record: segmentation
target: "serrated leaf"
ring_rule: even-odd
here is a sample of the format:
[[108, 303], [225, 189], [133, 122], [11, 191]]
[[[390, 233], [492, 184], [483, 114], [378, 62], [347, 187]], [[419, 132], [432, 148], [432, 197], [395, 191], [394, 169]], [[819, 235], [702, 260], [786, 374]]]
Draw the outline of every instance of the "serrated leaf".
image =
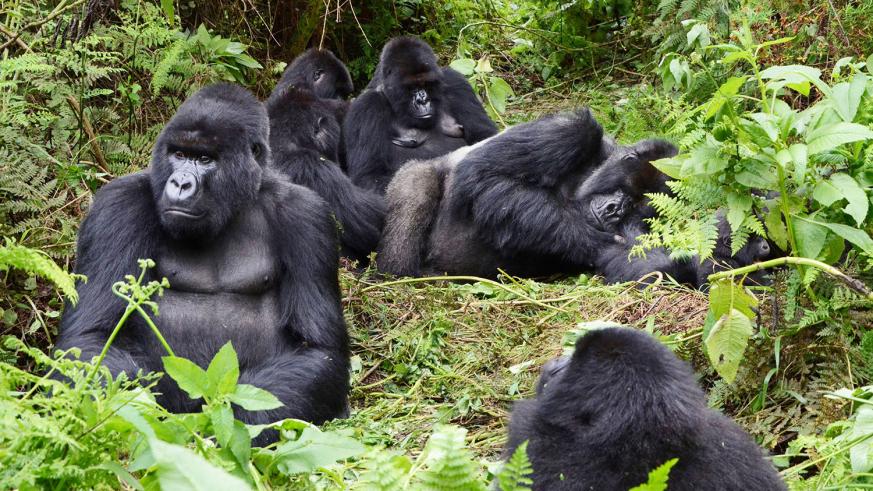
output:
[[668, 480], [670, 472], [673, 466], [678, 462], [678, 458], [673, 458], [649, 472], [647, 482], [630, 489], [630, 491], [664, 491], [668, 489]]
[[853, 445], [850, 450], [850, 458], [852, 471], [856, 473], [866, 473], [873, 469], [873, 438], [869, 437], [873, 430], [873, 406], [863, 403], [856, 413], [854, 423], [852, 427], [851, 440], [861, 440]]
[[728, 383], [732, 383], [736, 377], [738, 368], [753, 331], [751, 319], [736, 309], [732, 309], [729, 313], [722, 316], [715, 323], [704, 341], [709, 359], [718, 374]]
[[835, 187], [841, 191], [843, 197], [848, 201], [848, 205], [843, 210], [851, 216], [859, 227], [863, 225], [869, 208], [869, 201], [865, 192], [855, 180], [847, 174], [843, 173], [836, 173], [830, 177], [830, 181]]
[[466, 58], [458, 59], [451, 62], [449, 66], [453, 69], [466, 76], [469, 76], [473, 74], [476, 66], [476, 61], [472, 59]]
[[221, 404], [208, 409], [213, 431], [219, 444], [223, 446], [227, 446], [232, 436], [234, 424], [234, 415], [228, 404]]
[[752, 318], [755, 314], [754, 310], [758, 304], [757, 298], [741, 285], [735, 283], [730, 279], [722, 279], [712, 284], [710, 289], [709, 302], [710, 310], [713, 314], [715, 319], [718, 319], [732, 310], [737, 310], [741, 313]]
[[213, 397], [232, 393], [235, 389], [240, 374], [237, 355], [230, 341], [228, 341], [216, 354], [210, 363], [207, 369], [210, 391], [209, 395]]
[[324, 432], [310, 426], [304, 429], [297, 440], [284, 442], [275, 451], [274, 460], [278, 469], [287, 474], [293, 474], [305, 472], [311, 472], [317, 469], [361, 454], [365, 451], [365, 447], [358, 441], [335, 432]]
[[811, 131], [806, 137], [809, 156], [825, 152], [847, 143], [867, 140], [873, 138], [873, 132], [867, 127], [856, 123], [838, 122], [840, 123], [828, 124]]
[[788, 149], [794, 163], [794, 169], [793, 178], [796, 183], [803, 184], [806, 174], [808, 162], [808, 150], [806, 145], [802, 144], [792, 144]]
[[208, 394], [209, 388], [209, 380], [206, 371], [187, 359], [171, 356], [167, 356], [162, 358], [165, 371], [178, 385], [182, 389], [193, 399], [198, 399]]
[[236, 390], [230, 397], [230, 401], [249, 411], [268, 410], [277, 408], [285, 405], [270, 392], [248, 384], [240, 384], [236, 386]]
[[155, 460], [155, 474], [162, 490], [167, 491], [179, 490], [210, 491], [220, 490], [227, 491], [246, 491], [251, 489], [246, 483], [239, 478], [212, 464], [192, 451], [184, 447], [163, 442], [152, 438], [149, 442], [149, 448]]

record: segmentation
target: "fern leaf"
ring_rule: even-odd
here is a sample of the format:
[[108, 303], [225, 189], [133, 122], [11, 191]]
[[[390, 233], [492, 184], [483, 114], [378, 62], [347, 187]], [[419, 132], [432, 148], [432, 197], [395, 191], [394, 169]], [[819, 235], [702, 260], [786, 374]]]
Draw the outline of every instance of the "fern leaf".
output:
[[526, 450], [528, 443], [527, 441], [518, 446], [511, 457], [497, 475], [499, 487], [502, 491], [530, 491], [533, 480], [529, 477], [533, 472], [533, 468], [527, 456]]
[[38, 250], [18, 245], [7, 239], [6, 245], [0, 248], [0, 271], [7, 271], [11, 268], [16, 268], [47, 279], [60, 289], [74, 306], [78, 300], [75, 284], [75, 277], [62, 269], [46, 254]]

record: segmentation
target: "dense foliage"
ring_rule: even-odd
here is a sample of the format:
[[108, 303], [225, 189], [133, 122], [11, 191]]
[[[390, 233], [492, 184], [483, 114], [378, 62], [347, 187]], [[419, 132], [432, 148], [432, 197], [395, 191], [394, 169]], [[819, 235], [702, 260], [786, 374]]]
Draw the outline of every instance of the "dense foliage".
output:
[[[768, 449], [794, 489], [870, 486], [873, 460], [873, 303], [868, 290], [873, 274], [873, 59], [873, 9], [868, 2], [744, 2], [731, 0], [443, 2], [420, 0], [357, 2], [177, 2], [142, 0], [111, 2], [9, 0], [0, 12], [0, 335], [0, 488], [175, 488], [484, 489], [496, 479], [503, 489], [528, 489], [530, 464], [521, 450], [498, 466], [510, 401], [531, 395], [537, 368], [575, 338], [578, 323], [600, 318], [630, 324], [653, 332], [699, 368], [712, 405], [732, 415]], [[229, 79], [267, 95], [287, 62], [306, 47], [324, 45], [348, 62], [358, 88], [366, 84], [384, 41], [398, 33], [415, 33], [433, 45], [444, 62], [466, 74], [493, 118], [503, 126], [582, 104], [591, 105], [608, 130], [623, 142], [663, 134], [680, 144], [681, 154], [657, 165], [673, 179], [674, 196], [652, 196], [660, 213], [636, 252], [664, 244], [677, 256], [705, 258], [714, 245], [716, 213], [727, 216], [735, 251], [752, 235], [764, 235], [786, 252], [772, 287], [749, 289], [737, 283], [748, 270], [720, 275], [705, 294], [664, 283], [642, 290], [581, 276], [549, 284], [512, 278], [461, 285], [416, 281], [376, 284], [368, 273], [341, 272], [347, 314], [354, 343], [352, 417], [320, 429], [292, 419], [274, 424], [281, 441], [265, 449], [251, 448], [251, 436], [269, 428], [247, 426], [234, 419], [230, 403], [253, 409], [277, 404], [270, 394], [239, 382], [236, 355], [228, 344], [205, 370], [168, 353], [164, 372], [204, 405], [198, 414], [172, 415], [157, 404], [151, 391], [156, 375], [114, 380], [100, 365], [57, 358], [50, 352], [63, 302], [76, 302], [70, 269], [78, 225], [95, 190], [114, 177], [145, 167], [159, 129], [185, 97], [206, 83]], [[151, 298], [167, 285], [118, 277], [117, 291], [132, 305], [124, 316], [156, 314]], [[669, 461], [636, 489], [669, 489]]]

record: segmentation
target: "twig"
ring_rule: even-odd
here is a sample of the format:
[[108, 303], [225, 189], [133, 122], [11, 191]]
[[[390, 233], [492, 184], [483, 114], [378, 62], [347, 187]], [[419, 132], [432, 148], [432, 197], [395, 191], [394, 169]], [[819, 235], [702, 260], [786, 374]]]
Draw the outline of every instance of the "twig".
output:
[[82, 109], [78, 101], [71, 96], [67, 96], [67, 101], [76, 114], [80, 115], [80, 119], [83, 125], [84, 130], [89, 138], [89, 144], [97, 162], [96, 165], [99, 169], [110, 176], [112, 176], [112, 174], [108, 167], [108, 164], [98, 143], [96, 134], [89, 120]]
[[21, 48], [28, 52], [32, 51], [29, 45], [27, 45], [23, 40], [19, 39], [19, 35], [14, 33], [10, 31], [1, 24], [0, 25], [0, 33], [4, 34], [7, 38], [15, 42]]
[[852, 290], [868, 300], [873, 300], [873, 292], [864, 283], [857, 279], [850, 277], [838, 269], [825, 263], [815, 260], [807, 258], [795, 257], [783, 257], [753, 264], [751, 265], [727, 271], [720, 272], [709, 275], [707, 279], [710, 283], [721, 279], [732, 278], [739, 275], [744, 275], [756, 271], [789, 264], [798, 265], [811, 266], [819, 269], [842, 282]]
[[31, 22], [24, 26], [5, 43], [0, 46], [0, 52], [12, 44], [17, 42], [21, 34], [26, 31], [35, 27], [39, 27], [47, 23], [66, 11], [79, 6], [85, 3], [85, 0], [77, 0], [66, 6], [67, 0], [62, 0], [51, 13], [38, 21]]

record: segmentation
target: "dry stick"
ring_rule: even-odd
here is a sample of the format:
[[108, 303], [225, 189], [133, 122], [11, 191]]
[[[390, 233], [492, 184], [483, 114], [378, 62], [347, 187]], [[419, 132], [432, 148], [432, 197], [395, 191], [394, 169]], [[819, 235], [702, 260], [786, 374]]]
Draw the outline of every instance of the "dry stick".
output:
[[0, 25], [0, 33], [4, 34], [8, 38], [14, 41], [17, 45], [23, 49], [28, 52], [32, 51], [29, 45], [28, 45], [18, 37], [18, 35], [10, 31], [2, 25]]
[[795, 257], [784, 257], [766, 261], [735, 269], [712, 274], [708, 276], [707, 280], [711, 282], [740, 275], [744, 275], [756, 271], [789, 264], [809, 266], [816, 267], [831, 276], [839, 280], [855, 292], [869, 300], [873, 300], [873, 292], [864, 283], [857, 279], [850, 277], [838, 269], [825, 263], [815, 260], [807, 258]]
[[108, 167], [108, 164], [105, 158], [97, 140], [97, 137], [89, 120], [85, 114], [77, 100], [71, 96], [67, 96], [67, 101], [76, 114], [80, 115], [84, 130], [89, 138], [89, 144], [97, 162], [96, 163], [98, 168], [110, 176], [112, 176], [112, 174]]
[[62, 0], [51, 13], [41, 20], [32, 22], [22, 27], [18, 33], [13, 34], [11, 38], [5, 43], [0, 46], [0, 52], [18, 40], [18, 39], [23, 32], [33, 28], [42, 26], [61, 14], [66, 11], [81, 5], [85, 3], [85, 0], [78, 0], [68, 5], [65, 5], [68, 0]]

